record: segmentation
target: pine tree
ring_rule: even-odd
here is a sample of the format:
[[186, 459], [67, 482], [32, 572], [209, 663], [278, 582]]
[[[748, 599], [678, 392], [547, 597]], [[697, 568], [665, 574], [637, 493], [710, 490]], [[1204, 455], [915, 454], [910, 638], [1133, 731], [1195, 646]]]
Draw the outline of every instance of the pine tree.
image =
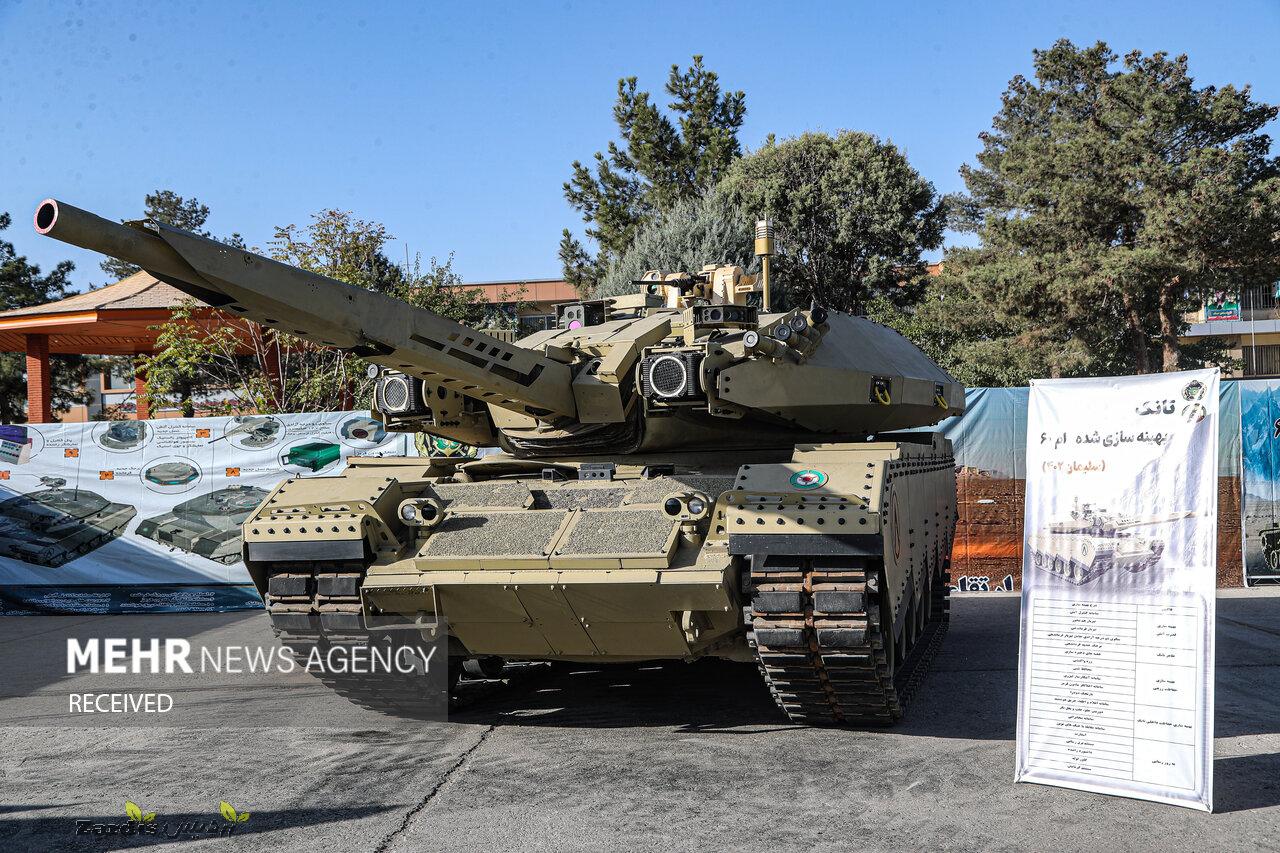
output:
[[948, 252], [944, 272], [917, 321], [936, 327], [952, 321], [958, 328], [932, 335], [940, 347], [936, 354], [962, 378], [1023, 382], [1032, 377], [1168, 371], [1222, 360], [1224, 348], [1212, 339], [1191, 347], [1181, 343], [1185, 313], [1199, 308], [1206, 294], [1270, 283], [1280, 276], [1280, 159], [1269, 157], [1270, 139], [1261, 129], [1277, 115], [1277, 107], [1254, 101], [1249, 87], [1195, 87], [1186, 57], [1130, 52], [1116, 69], [1117, 56], [1103, 42], [1082, 49], [1065, 40], [1034, 54], [1035, 79], [1012, 78], [990, 132], [982, 134], [978, 164], [961, 169], [968, 192], [957, 199], [958, 227], [978, 234], [983, 245]]
[[921, 252], [941, 246], [946, 211], [932, 184], [921, 176], [896, 146], [866, 133], [843, 131], [836, 135], [809, 133], [777, 143], [771, 136], [763, 148], [734, 162], [720, 186], [732, 204], [753, 220], [769, 215], [776, 222], [778, 255], [774, 263], [777, 281], [790, 305], [806, 305], [813, 299], [832, 309], [859, 312], [865, 310], [873, 298], [881, 297], [900, 307], [911, 304], [918, 296], [925, 269]]
[[629, 248], [638, 227], [679, 200], [699, 196], [713, 188], [732, 161], [742, 153], [737, 137], [746, 113], [744, 92], [722, 92], [718, 75], [704, 68], [701, 56], [695, 56], [687, 72], [673, 64], [666, 86], [671, 116], [664, 114], [645, 91], [639, 91], [636, 76], [620, 79], [613, 113], [621, 141], [610, 141], [606, 152], [596, 152], [593, 169], [576, 160], [572, 165], [573, 175], [563, 186], [566, 199], [588, 224], [586, 235], [599, 247], [596, 257], [566, 228], [559, 248], [565, 276], [583, 293], [593, 291], [603, 272]]
[[751, 269], [755, 261], [753, 255], [754, 221], [750, 215], [734, 205], [721, 193], [713, 191], [701, 196], [677, 201], [672, 207], [640, 227], [630, 248], [609, 267], [594, 295], [598, 298], [634, 293], [637, 289], [636, 281], [648, 270], [697, 272], [705, 264], [735, 264]]
[[[147, 194], [144, 201], [145, 211], [144, 217], [168, 224], [207, 237], [211, 235], [203, 227], [210, 213], [209, 208], [194, 198], [186, 199], [170, 190], [159, 190], [154, 193]], [[115, 258], [109, 258], [101, 262], [100, 267], [111, 277], [110, 282], [118, 281], [139, 271], [138, 267]]]

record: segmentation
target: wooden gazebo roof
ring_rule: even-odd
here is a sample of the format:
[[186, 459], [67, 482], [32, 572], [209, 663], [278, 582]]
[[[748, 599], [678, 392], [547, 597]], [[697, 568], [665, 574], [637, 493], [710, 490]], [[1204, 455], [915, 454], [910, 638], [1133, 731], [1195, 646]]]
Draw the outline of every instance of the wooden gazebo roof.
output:
[[48, 335], [49, 352], [63, 354], [128, 355], [153, 350], [157, 333], [152, 327], [170, 319], [171, 311], [189, 298], [186, 294], [144, 272], [138, 272], [115, 284], [70, 296], [55, 302], [0, 312], [0, 351], [25, 351], [27, 335]]

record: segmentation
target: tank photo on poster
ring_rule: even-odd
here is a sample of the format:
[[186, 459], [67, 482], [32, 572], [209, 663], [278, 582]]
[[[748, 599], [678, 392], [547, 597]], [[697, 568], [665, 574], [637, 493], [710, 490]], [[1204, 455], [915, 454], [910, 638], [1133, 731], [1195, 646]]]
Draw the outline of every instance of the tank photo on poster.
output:
[[147, 445], [152, 437], [152, 428], [148, 423], [141, 421], [111, 421], [101, 423], [93, 428], [92, 435], [93, 441], [106, 450], [116, 453], [129, 453], [137, 451]]
[[1194, 511], [1176, 512], [1161, 516], [1139, 516], [1115, 512], [1080, 501], [1078, 496], [1068, 518], [1052, 522], [1029, 538], [1028, 547], [1033, 565], [1075, 585], [1091, 583], [1109, 572], [1122, 571], [1132, 574], [1147, 573], [1153, 575], [1161, 569], [1167, 541], [1161, 529], [1180, 520], [1195, 517]]
[[278, 418], [270, 416], [234, 416], [228, 422], [222, 436], [210, 440], [210, 444], [224, 440], [237, 449], [252, 451], [269, 449], [279, 443], [284, 433], [284, 426]]

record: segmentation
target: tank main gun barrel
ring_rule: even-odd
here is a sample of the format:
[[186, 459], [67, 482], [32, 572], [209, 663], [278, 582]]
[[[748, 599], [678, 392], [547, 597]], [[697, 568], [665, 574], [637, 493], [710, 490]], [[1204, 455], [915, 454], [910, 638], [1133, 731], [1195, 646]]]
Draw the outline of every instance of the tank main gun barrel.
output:
[[310, 272], [157, 222], [120, 224], [51, 198], [38, 206], [34, 219], [37, 233], [129, 262], [211, 306], [320, 345], [346, 349], [374, 363], [421, 378], [482, 401], [537, 418], [577, 418], [569, 366], [389, 296]]
[[1117, 529], [1127, 529], [1136, 527], [1161, 525], [1184, 519], [1195, 517], [1196, 513], [1193, 509], [1184, 511], [1177, 511], [1161, 515], [1138, 517], [1125, 517], [1117, 519], [1114, 525]]

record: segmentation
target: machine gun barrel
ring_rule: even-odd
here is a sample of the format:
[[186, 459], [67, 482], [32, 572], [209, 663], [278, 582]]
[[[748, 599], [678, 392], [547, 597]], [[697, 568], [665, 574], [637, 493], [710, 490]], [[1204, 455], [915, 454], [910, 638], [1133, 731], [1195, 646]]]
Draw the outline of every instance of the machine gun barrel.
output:
[[209, 305], [314, 343], [349, 350], [374, 363], [425, 379], [484, 402], [536, 417], [577, 418], [569, 366], [397, 299], [291, 266], [154, 221], [119, 224], [51, 198], [39, 204], [34, 217], [37, 233], [130, 262]]

